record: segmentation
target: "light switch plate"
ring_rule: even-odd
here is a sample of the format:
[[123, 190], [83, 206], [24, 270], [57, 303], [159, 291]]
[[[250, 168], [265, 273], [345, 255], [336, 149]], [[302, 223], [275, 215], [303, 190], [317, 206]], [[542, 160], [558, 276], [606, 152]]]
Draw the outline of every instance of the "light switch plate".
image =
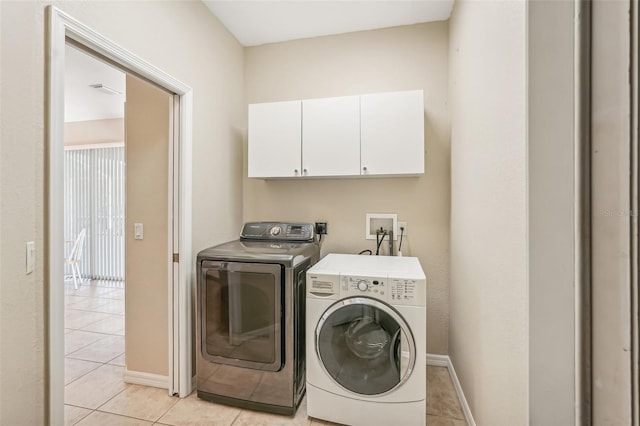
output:
[[139, 240], [143, 240], [144, 236], [143, 224], [141, 223], [134, 223], [134, 239]]
[[26, 273], [27, 275], [33, 272], [35, 268], [35, 241], [31, 241], [26, 243]]

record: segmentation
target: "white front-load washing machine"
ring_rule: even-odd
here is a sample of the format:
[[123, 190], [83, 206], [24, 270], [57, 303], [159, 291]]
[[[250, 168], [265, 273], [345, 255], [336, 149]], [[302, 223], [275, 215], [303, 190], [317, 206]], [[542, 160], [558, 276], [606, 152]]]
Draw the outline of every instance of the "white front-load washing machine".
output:
[[312, 417], [350, 425], [410, 426], [426, 424], [426, 281], [424, 273], [417, 258], [380, 256], [329, 254], [307, 271], [306, 314], [307, 412]]

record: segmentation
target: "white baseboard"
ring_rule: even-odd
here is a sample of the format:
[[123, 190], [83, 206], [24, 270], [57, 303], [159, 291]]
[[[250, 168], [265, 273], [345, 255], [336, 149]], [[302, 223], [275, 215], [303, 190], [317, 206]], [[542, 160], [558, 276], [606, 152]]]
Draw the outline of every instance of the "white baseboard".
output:
[[469, 426], [476, 426], [471, 411], [464, 394], [450, 357], [448, 355], [426, 354], [426, 361], [427, 365], [443, 367], [446, 367], [448, 371], [461, 404], [461, 407], [465, 416]]
[[164, 389], [169, 389], [169, 380], [168, 376], [159, 375], [155, 374], [136, 371], [132, 371], [125, 368], [124, 379], [125, 383], [141, 385], [154, 387]]
[[426, 361], [427, 365], [443, 367], [445, 367], [449, 368], [450, 362], [451, 364], [449, 357], [446, 355], [429, 354], [427, 353], [426, 357]]

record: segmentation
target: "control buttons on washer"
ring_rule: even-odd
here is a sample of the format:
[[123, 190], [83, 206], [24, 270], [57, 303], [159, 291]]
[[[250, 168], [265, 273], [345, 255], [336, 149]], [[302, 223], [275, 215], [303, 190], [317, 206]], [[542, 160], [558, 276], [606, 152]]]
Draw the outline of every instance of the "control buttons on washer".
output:
[[418, 292], [416, 280], [406, 279], [394, 279], [391, 283], [392, 300], [403, 301], [403, 302], [414, 303], [417, 297], [417, 292]]
[[275, 226], [270, 229], [270, 233], [272, 236], [276, 236], [280, 234], [282, 229], [281, 228], [280, 226]]
[[386, 277], [349, 276], [345, 275], [340, 277], [340, 286], [342, 294], [346, 296], [347, 294], [368, 296], [370, 297], [379, 298], [384, 295], [388, 287], [388, 283], [386, 281]]

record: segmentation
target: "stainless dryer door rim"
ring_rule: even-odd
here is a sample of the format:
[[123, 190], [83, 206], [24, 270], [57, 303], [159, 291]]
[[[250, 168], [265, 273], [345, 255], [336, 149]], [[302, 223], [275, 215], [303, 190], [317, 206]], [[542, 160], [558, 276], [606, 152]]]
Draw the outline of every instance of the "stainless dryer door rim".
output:
[[[359, 397], [381, 397], [389, 394], [395, 391], [405, 383], [410, 377], [414, 369], [416, 360], [416, 347], [414, 337], [409, 326], [401, 315], [391, 306], [381, 301], [366, 297], [352, 297], [344, 299], [338, 301], [329, 307], [321, 316], [315, 329], [315, 352], [321, 366], [325, 374], [336, 384], [346, 391]], [[408, 346], [409, 357], [406, 360], [404, 356], [400, 356], [400, 379], [396, 385], [385, 392], [377, 394], [364, 395], [351, 390], [338, 383], [326, 368], [320, 352], [320, 331], [327, 320], [337, 311], [351, 305], [363, 305], [372, 307], [378, 309], [391, 317], [398, 325], [400, 329], [400, 340], [401, 349]]]
[[[249, 273], [270, 275], [274, 277], [273, 289], [275, 294], [273, 309], [275, 316], [270, 326], [274, 336], [273, 340], [274, 344], [273, 349], [274, 359], [270, 362], [264, 363], [236, 357], [209, 354], [205, 347], [206, 338], [202, 340], [199, 350], [202, 357], [208, 361], [220, 364], [273, 372], [280, 371], [283, 367], [282, 326], [282, 319], [280, 315], [282, 308], [281, 301], [283, 292], [282, 273], [282, 265], [267, 263], [268, 264], [241, 262], [208, 260], [202, 262], [202, 269], [203, 279], [211, 270], [228, 273]], [[230, 342], [234, 340], [242, 340], [242, 337], [234, 336], [233, 331], [239, 315], [240, 303], [238, 295], [241, 291], [238, 284], [230, 280], [228, 298], [229, 308], [229, 336]], [[204, 307], [209, 296], [207, 286], [203, 285], [200, 289], [200, 300], [201, 332], [204, 337], [208, 336], [208, 329], [209, 323], [206, 318], [208, 310]]]

